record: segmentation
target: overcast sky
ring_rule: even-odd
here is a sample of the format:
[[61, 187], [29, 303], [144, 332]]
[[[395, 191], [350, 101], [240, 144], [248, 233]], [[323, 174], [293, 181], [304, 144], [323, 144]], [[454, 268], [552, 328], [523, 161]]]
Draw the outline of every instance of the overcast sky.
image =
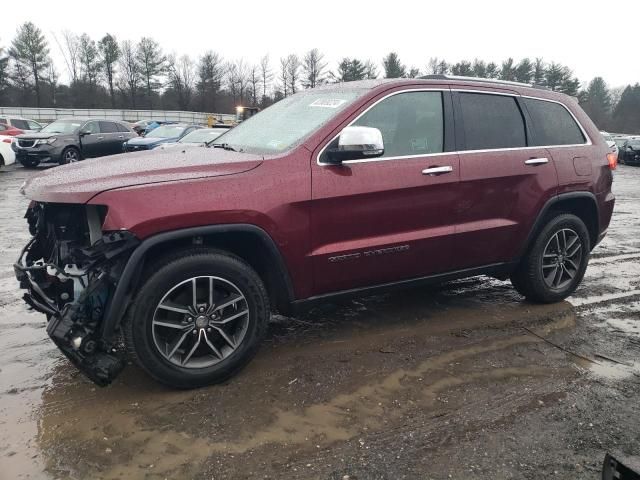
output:
[[[119, 39], [137, 40], [142, 36], [150, 36], [160, 42], [166, 53], [187, 54], [195, 58], [210, 48], [228, 59], [243, 57], [249, 62], [256, 62], [268, 52], [274, 69], [279, 58], [290, 53], [302, 54], [310, 48], [320, 48], [332, 70], [338, 59], [348, 55], [380, 62], [388, 51], [396, 50], [405, 64], [424, 69], [430, 57], [443, 57], [451, 62], [477, 57], [498, 62], [510, 56], [517, 60], [523, 57], [542, 57], [568, 65], [583, 83], [602, 75], [612, 88], [640, 81], [640, 63], [637, 58], [638, 34], [628, 27], [636, 28], [640, 17], [640, 0], [611, 0], [599, 3], [574, 0], [501, 1], [495, 0], [475, 1], [459, 0], [434, 2], [397, 0], [393, 1], [372, 1], [326, 0], [313, 2], [283, 0], [263, 1], [234, 0], [202, 1], [75, 1], [31, 0], [19, 8], [11, 8], [1, 21], [0, 44], [6, 46], [11, 40], [18, 25], [29, 20], [37, 24], [49, 38], [52, 54], [64, 79], [66, 75], [63, 61], [53, 36], [62, 41], [62, 31], [86, 32], [96, 40], [109, 31]], [[622, 47], [629, 45], [635, 53], [624, 54]]]

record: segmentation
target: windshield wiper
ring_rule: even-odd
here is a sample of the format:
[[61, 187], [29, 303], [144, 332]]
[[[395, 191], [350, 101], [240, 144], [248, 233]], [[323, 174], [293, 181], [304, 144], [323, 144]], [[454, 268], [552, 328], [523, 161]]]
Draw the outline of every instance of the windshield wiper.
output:
[[214, 148], [221, 148], [228, 151], [237, 151], [237, 150], [227, 143], [214, 143], [210, 145], [210, 146]]

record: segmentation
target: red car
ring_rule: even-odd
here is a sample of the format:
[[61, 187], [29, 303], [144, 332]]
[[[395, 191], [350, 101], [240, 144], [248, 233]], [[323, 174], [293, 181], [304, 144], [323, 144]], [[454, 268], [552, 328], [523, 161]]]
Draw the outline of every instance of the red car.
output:
[[605, 235], [613, 212], [612, 171], [617, 163], [594, 124], [572, 98], [545, 89], [519, 84], [441, 77], [355, 82], [324, 86], [287, 97], [214, 140], [209, 149], [197, 147], [135, 153], [51, 169], [25, 183], [24, 192], [32, 201], [27, 217], [33, 237], [14, 266], [29, 305], [49, 316], [48, 334], [73, 363], [98, 384], [108, 384], [124, 365], [121, 337], [129, 354], [156, 380], [184, 389], [224, 381], [250, 361], [265, 333], [271, 310], [287, 313], [339, 297], [368, 294], [415, 284], [438, 282], [482, 274], [509, 280], [531, 302], [558, 302], [573, 293], [583, 277], [591, 251]]
[[13, 127], [9, 125], [0, 123], [0, 135], [13, 136], [19, 135], [24, 133], [24, 131], [20, 129]]

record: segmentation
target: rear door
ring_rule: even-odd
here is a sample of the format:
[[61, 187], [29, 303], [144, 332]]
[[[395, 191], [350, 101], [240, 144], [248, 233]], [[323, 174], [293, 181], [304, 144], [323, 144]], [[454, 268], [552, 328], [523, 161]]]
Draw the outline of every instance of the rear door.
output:
[[479, 90], [475, 91], [453, 91], [456, 125], [456, 136], [460, 153], [460, 200], [456, 208], [455, 251], [453, 255], [453, 268], [462, 269], [511, 261], [518, 255], [538, 214], [547, 200], [557, 193], [558, 181], [552, 158], [546, 148], [532, 146], [527, 112], [517, 94], [506, 91]]
[[103, 151], [102, 155], [109, 155], [122, 152], [122, 133], [120, 132], [116, 123], [109, 121], [99, 121], [100, 132], [103, 137]]
[[[458, 155], [454, 153], [453, 122], [450, 92], [444, 89], [398, 91], [381, 97], [350, 124], [379, 128], [382, 133], [385, 146], [384, 156], [376, 159], [348, 161], [340, 166], [324, 165], [322, 151], [316, 151], [312, 168], [312, 248], [315, 294], [319, 294], [418, 277], [445, 271], [450, 268], [451, 236], [455, 230], [452, 221], [459, 175]], [[335, 139], [323, 145], [334, 145]]]

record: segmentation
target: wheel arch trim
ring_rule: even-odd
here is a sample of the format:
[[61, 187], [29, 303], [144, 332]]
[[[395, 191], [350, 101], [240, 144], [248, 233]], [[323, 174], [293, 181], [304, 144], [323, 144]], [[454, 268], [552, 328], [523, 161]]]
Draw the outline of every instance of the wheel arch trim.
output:
[[[575, 191], [573, 192], [568, 192], [557, 195], [547, 200], [530, 229], [526, 240], [519, 254], [516, 258], [519, 259], [527, 252], [535, 240], [535, 236], [541, 229], [546, 216], [551, 208], [563, 202], [578, 199], [585, 199], [591, 201], [596, 211], [596, 216], [594, 220], [596, 233], [596, 240], [600, 232], [600, 219], [599, 217], [600, 211], [596, 196], [592, 192], [584, 191]], [[594, 248], [595, 243], [589, 247]]]
[[270, 235], [260, 227], [250, 224], [224, 224], [193, 227], [160, 233], [147, 238], [141, 242], [129, 257], [106, 309], [101, 328], [102, 338], [108, 341], [112, 339], [115, 332], [126, 312], [132, 296], [132, 290], [139, 280], [139, 272], [149, 250], [156, 246], [176, 240], [215, 234], [236, 233], [249, 233], [257, 236], [275, 261], [283, 280], [286, 289], [285, 296], [291, 304], [295, 299], [291, 278], [282, 253]]

